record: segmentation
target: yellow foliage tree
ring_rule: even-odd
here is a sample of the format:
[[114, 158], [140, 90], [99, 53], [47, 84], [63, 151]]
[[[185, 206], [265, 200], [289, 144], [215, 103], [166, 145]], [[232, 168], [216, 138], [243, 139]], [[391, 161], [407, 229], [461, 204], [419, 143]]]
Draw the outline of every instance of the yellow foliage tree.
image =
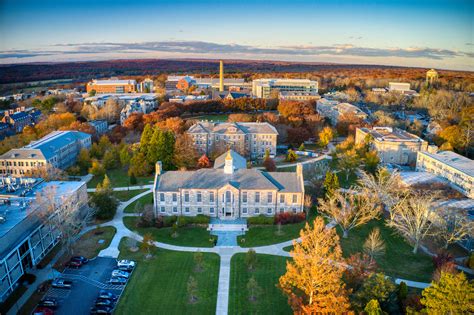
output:
[[322, 217], [317, 217], [314, 222], [313, 228], [307, 223], [304, 229], [300, 231], [301, 243], [293, 242], [294, 248], [290, 253], [293, 259], [287, 262], [286, 273], [279, 280], [279, 286], [288, 297], [289, 303], [295, 314], [325, 314], [330, 313], [339, 314], [347, 312], [350, 306], [345, 286], [341, 279], [346, 266], [343, 263], [342, 252], [339, 242], [339, 238], [334, 229], [326, 229]]

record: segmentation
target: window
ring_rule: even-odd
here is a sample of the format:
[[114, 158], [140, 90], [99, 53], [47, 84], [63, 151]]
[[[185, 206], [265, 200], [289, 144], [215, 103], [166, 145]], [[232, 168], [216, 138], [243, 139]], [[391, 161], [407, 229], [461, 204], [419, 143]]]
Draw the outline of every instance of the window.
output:
[[259, 214], [260, 212], [259, 213], [259, 208], [255, 208], [255, 214]]
[[272, 203], [272, 194], [273, 193], [269, 192], [267, 194], [267, 203]]
[[267, 210], [267, 214], [271, 214], [272, 212], [272, 208], [268, 208]]
[[197, 210], [198, 213], [202, 213], [202, 208], [200, 207], [198, 207]]
[[161, 207], [160, 210], [160, 212], [164, 213], [165, 211], [165, 207]]
[[231, 193], [230, 191], [226, 191], [226, 195], [225, 199], [226, 197], [226, 202], [230, 203], [231, 201]]
[[243, 192], [242, 195], [242, 201], [243, 203], [247, 203], [247, 192]]
[[189, 192], [185, 192], [184, 197], [185, 201], [184, 199], [185, 202], [189, 202]]
[[213, 214], [214, 212], [214, 208], [212, 207], [210, 207], [210, 213]]
[[173, 207], [173, 213], [177, 213], [178, 212], [177, 207]]
[[178, 194], [174, 193], [172, 195], [172, 201], [175, 202], [177, 201], [177, 195]]
[[280, 203], [285, 203], [285, 195], [281, 194], [280, 197]]
[[293, 199], [292, 197], [293, 200], [292, 201], [293, 203], [297, 203], [297, 194], [293, 194]]
[[197, 202], [202, 202], [202, 193], [201, 192], [197, 192]]
[[284, 212], [284, 208], [280, 208], [279, 210], [281, 214], [282, 213]]
[[185, 213], [189, 213], [190, 212], [190, 208], [189, 207], [185, 207]]
[[260, 192], [256, 192], [255, 195], [255, 202], [258, 203], [260, 202]]
[[243, 214], [247, 214], [248, 212], [247, 208], [242, 208], [242, 212]]
[[214, 202], [214, 192], [210, 192], [209, 195], [209, 200], [210, 202]]

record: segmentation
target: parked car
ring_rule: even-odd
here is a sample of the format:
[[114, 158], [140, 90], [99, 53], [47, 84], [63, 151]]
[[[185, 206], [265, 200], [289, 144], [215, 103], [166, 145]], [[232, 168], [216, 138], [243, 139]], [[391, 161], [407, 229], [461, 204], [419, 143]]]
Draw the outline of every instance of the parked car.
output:
[[118, 299], [118, 296], [110, 292], [105, 290], [101, 290], [99, 293], [99, 294], [98, 298], [105, 299], [107, 299], [115, 301]]
[[54, 315], [54, 311], [48, 307], [38, 306], [33, 310], [32, 314], [35, 315]]
[[110, 284], [121, 285], [122, 285], [126, 284], [127, 280], [126, 278], [120, 277], [112, 277], [109, 281]]
[[117, 268], [121, 270], [129, 271], [133, 270], [135, 266], [135, 262], [130, 260], [121, 260], [117, 262]]
[[45, 297], [47, 298], [43, 298], [39, 303], [38, 306], [46, 307], [54, 309], [57, 308], [58, 304], [56, 299], [55, 298]]
[[71, 258], [71, 261], [77, 261], [83, 264], [87, 264], [89, 261], [88, 259], [83, 256], [75, 256]]
[[72, 287], [72, 281], [64, 279], [58, 278], [54, 280], [53, 281], [51, 285], [54, 288], [58, 288], [71, 289]]
[[112, 277], [121, 277], [129, 279], [128, 278], [130, 277], [130, 273], [123, 270], [113, 270], [112, 275]]
[[82, 263], [79, 261], [70, 260], [67, 264], [67, 267], [72, 268], [78, 269], [79, 268], [82, 266]]
[[106, 306], [95, 306], [91, 308], [91, 314], [111, 314], [113, 309], [112, 307]]
[[114, 306], [114, 302], [112, 300], [106, 299], [102, 299], [100, 298], [95, 301], [95, 306], [107, 306], [112, 307]]

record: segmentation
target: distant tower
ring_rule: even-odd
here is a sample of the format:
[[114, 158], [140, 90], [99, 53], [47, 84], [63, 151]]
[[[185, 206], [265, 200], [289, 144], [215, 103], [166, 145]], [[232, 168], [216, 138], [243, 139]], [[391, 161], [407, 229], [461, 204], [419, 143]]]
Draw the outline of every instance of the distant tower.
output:
[[436, 70], [432, 69], [428, 71], [427, 70], [426, 77], [426, 83], [428, 86], [432, 86], [436, 81], [437, 83], [438, 77], [438, 72]]
[[219, 91], [222, 92], [224, 91], [224, 85], [223, 81], [224, 73], [224, 65], [222, 60], [220, 60], [220, 68], [219, 85]]

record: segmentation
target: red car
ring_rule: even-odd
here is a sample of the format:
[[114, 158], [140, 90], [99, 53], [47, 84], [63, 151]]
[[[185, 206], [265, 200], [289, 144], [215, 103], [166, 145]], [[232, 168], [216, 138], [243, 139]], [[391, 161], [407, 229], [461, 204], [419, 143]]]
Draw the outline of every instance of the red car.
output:
[[81, 267], [82, 266], [82, 262], [76, 260], [72, 260], [68, 262], [67, 266], [70, 268], [74, 268], [76, 269]]
[[54, 315], [54, 311], [51, 309], [47, 307], [39, 306], [37, 306], [34, 310], [32, 314], [35, 315]]

